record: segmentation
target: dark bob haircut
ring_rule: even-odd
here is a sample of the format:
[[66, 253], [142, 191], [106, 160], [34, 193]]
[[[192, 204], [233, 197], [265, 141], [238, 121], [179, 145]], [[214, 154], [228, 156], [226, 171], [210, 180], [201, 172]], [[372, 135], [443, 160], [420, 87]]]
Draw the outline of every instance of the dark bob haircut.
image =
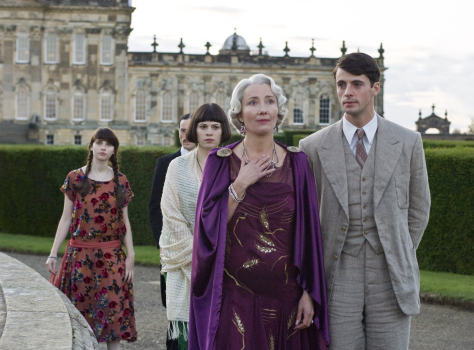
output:
[[208, 103], [202, 105], [192, 114], [189, 125], [186, 132], [186, 139], [191, 142], [196, 143], [198, 142], [197, 133], [197, 128], [200, 122], [216, 122], [220, 123], [222, 131], [220, 143], [224, 143], [230, 140], [231, 136], [231, 130], [229, 120], [226, 115], [223, 109], [218, 105], [214, 103]]
[[359, 76], [364, 75], [368, 78], [373, 88], [375, 82], [379, 82], [380, 78], [380, 70], [378, 65], [374, 58], [364, 53], [351, 53], [343, 56], [339, 59], [337, 64], [333, 71], [334, 78], [336, 78], [336, 74], [338, 69], [340, 68], [344, 70], [353, 75]]

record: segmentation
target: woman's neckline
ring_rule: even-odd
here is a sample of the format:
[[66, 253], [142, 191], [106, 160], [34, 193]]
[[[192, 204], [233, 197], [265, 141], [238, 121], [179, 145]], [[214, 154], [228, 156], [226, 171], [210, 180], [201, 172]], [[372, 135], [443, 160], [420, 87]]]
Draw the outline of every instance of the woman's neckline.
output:
[[[276, 165], [275, 169], [280, 169], [284, 166], [286, 159], [287, 156], [289, 152], [287, 151], [285, 154], [285, 155], [283, 159], [282, 165], [278, 167]], [[235, 152], [231, 152], [233, 153], [231, 154], [237, 158], [240, 163], [241, 159]], [[231, 150], [233, 150], [232, 148]]]
[[[102, 180], [97, 180], [93, 179], [88, 176], [88, 179], [92, 181], [97, 182], [104, 183], [113, 181], [114, 178], [113, 178], [109, 180], [105, 180], [101, 181]], [[80, 169], [83, 174], [85, 175], [85, 173], [83, 169], [82, 170], [82, 166]]]

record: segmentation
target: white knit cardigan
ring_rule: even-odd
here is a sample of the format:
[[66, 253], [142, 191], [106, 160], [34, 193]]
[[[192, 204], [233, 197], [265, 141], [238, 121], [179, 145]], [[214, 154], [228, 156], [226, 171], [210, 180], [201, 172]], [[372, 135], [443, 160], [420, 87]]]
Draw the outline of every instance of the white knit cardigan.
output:
[[160, 243], [162, 273], [167, 272], [166, 291], [167, 317], [169, 322], [180, 321], [189, 322], [190, 294], [191, 265], [195, 216], [198, 193], [201, 182], [197, 173], [197, 148], [188, 154], [177, 158], [171, 162], [166, 175], [161, 203], [161, 208], [163, 215], [163, 225]]

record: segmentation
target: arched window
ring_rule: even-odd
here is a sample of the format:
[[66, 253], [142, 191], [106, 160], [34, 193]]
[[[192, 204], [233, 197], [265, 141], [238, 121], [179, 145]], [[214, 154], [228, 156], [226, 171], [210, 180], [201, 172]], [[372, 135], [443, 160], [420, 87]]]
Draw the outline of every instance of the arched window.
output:
[[17, 120], [28, 120], [29, 114], [29, 92], [27, 87], [23, 85], [22, 85], [18, 87], [16, 94], [16, 116], [15, 116]]
[[53, 87], [49, 87], [45, 90], [44, 95], [44, 119], [49, 121], [56, 120], [58, 115], [58, 99], [57, 92]]
[[101, 64], [104, 65], [112, 65], [113, 63], [113, 39], [111, 35], [103, 35], [101, 41]]
[[221, 108], [225, 110], [226, 108], [225, 102], [226, 98], [224, 92], [218, 92], [216, 95], [216, 104], [218, 104]]
[[293, 123], [298, 125], [299, 124], [304, 124], [304, 113], [303, 100], [302, 96], [298, 94], [295, 99], [293, 105]]
[[173, 116], [174, 112], [172, 96], [170, 92], [164, 92], [162, 98], [162, 119], [161, 117], [162, 122], [173, 122]]
[[137, 122], [145, 122], [147, 117], [147, 92], [144, 90], [138, 90], [135, 96], [135, 110], [134, 121]]
[[199, 106], [199, 93], [196, 91], [194, 91], [190, 93], [189, 98], [189, 113], [194, 113], [192, 112], [196, 111]]
[[320, 96], [320, 101], [319, 122], [319, 124], [327, 125], [330, 124], [331, 108], [331, 101], [330, 96], [329, 96], [325, 94]]
[[86, 106], [86, 96], [84, 92], [80, 89], [76, 89], [74, 92], [72, 99], [72, 120], [76, 121], [80, 121], [85, 120]]
[[114, 112], [113, 104], [114, 102], [114, 96], [112, 92], [107, 90], [100, 93], [100, 121], [112, 121]]
[[45, 63], [52, 64], [57, 63], [58, 61], [58, 37], [57, 35], [53, 33], [49, 33], [46, 37], [45, 42], [45, 58], [44, 56]]

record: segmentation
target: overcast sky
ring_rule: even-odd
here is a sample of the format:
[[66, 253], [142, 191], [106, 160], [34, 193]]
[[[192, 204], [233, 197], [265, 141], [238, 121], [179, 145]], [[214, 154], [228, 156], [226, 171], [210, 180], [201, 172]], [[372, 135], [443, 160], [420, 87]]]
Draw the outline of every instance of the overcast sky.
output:
[[208, 40], [212, 45], [210, 52], [216, 55], [227, 37], [233, 34], [235, 26], [238, 34], [244, 37], [252, 50], [256, 49], [261, 37], [269, 55], [284, 55], [283, 49], [287, 40], [291, 56], [310, 56], [311, 39], [315, 39], [316, 57], [340, 57], [341, 41], [345, 40], [348, 53], [360, 50], [378, 58], [378, 48], [383, 42], [386, 71], [385, 78], [385, 118], [414, 130], [420, 108], [423, 118], [431, 114], [431, 104], [436, 104], [435, 114], [442, 117], [447, 109], [452, 131], [459, 128], [464, 133], [474, 117], [474, 111], [470, 105], [474, 100], [474, 90], [469, 90], [469, 82], [474, 82], [474, 32], [467, 0], [452, 0], [441, 5], [436, 1], [419, 0], [388, 2], [369, 0], [310, 1], [294, 0], [285, 2], [283, 7], [275, 1], [244, 0], [232, 2], [209, 0], [193, 1], [189, 0], [169, 1], [133, 0], [132, 4], [136, 9], [132, 16], [132, 31], [129, 41], [129, 51], [152, 51], [153, 34], [157, 35], [158, 51], [177, 52], [180, 38], [184, 38], [184, 53], [206, 53], [204, 45]]

